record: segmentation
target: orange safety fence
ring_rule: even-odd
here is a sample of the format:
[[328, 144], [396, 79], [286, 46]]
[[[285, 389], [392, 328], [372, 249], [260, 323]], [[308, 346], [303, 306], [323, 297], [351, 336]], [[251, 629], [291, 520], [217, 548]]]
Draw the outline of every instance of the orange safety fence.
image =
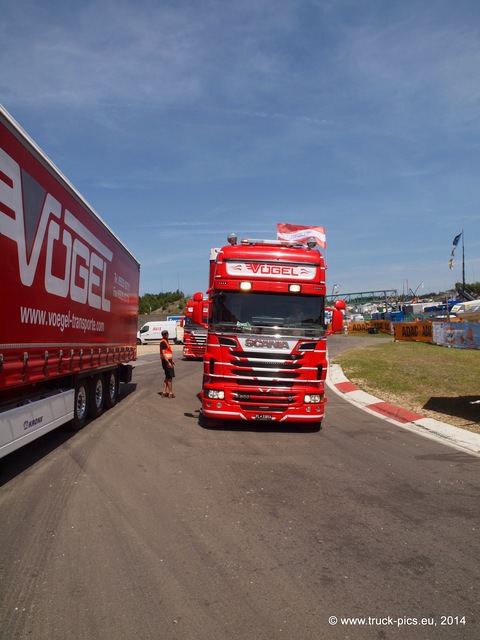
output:
[[394, 336], [395, 340], [419, 341], [433, 343], [433, 330], [431, 321], [419, 321], [417, 322], [399, 322], [394, 324]]
[[378, 320], [370, 320], [372, 321], [350, 322], [344, 322], [344, 333], [365, 333], [372, 332], [372, 329], [376, 329], [375, 333], [386, 333], [391, 334], [391, 325], [390, 321]]
[[480, 322], [470, 323], [452, 319], [451, 321], [435, 321], [395, 322], [380, 320], [374, 320], [358, 322], [344, 322], [344, 333], [353, 334], [373, 332], [393, 334], [395, 341], [417, 341], [460, 348], [475, 349], [480, 349]]

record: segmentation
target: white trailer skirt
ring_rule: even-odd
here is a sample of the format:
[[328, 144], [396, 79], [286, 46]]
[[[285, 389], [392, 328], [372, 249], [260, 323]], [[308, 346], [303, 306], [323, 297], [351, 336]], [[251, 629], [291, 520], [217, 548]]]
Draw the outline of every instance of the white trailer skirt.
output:
[[31, 400], [21, 406], [8, 409], [0, 414], [0, 458], [32, 441], [46, 433], [73, 419], [75, 391], [71, 389], [66, 391], [55, 391], [38, 399]]

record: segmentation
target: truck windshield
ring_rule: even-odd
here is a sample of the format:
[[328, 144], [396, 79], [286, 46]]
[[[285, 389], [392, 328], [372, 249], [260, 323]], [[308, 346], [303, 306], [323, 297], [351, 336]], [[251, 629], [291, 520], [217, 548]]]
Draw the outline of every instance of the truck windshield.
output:
[[325, 333], [324, 314], [324, 297], [319, 295], [309, 295], [276, 293], [219, 291], [214, 294], [212, 309], [212, 327], [219, 331], [224, 330], [251, 333], [273, 333], [282, 335], [309, 336], [321, 336]]

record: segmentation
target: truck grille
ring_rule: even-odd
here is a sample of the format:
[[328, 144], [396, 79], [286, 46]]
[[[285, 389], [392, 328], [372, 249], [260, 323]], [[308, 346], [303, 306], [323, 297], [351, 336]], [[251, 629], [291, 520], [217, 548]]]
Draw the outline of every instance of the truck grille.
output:
[[272, 400], [272, 405], [281, 401], [282, 404], [288, 404], [289, 390], [296, 380], [300, 378], [300, 371], [304, 354], [295, 354], [274, 352], [267, 354], [256, 351], [245, 352], [241, 351], [231, 351], [231, 371], [237, 385], [245, 387], [251, 386], [286, 389], [284, 393], [276, 392], [276, 400]]
[[297, 394], [286, 391], [279, 391], [256, 389], [250, 393], [247, 391], [241, 391], [233, 392], [232, 397], [234, 401], [238, 402], [242, 410], [254, 410], [259, 412], [278, 413], [284, 412], [289, 406], [297, 401]]
[[[289, 408], [303, 404], [306, 384], [319, 389], [323, 371], [321, 363], [310, 365], [311, 356], [310, 352], [314, 351], [317, 342], [302, 343], [293, 351], [269, 347], [268, 340], [265, 348], [247, 349], [239, 348], [238, 342], [231, 337], [221, 335], [218, 340], [224, 351], [218, 361], [212, 356], [209, 360], [209, 374], [213, 383], [218, 379], [226, 382], [226, 391], [229, 402], [236, 404], [240, 411], [254, 412], [259, 416], [265, 416], [285, 413]], [[212, 353], [215, 349], [215, 345], [212, 341]]]
[[192, 346], [205, 346], [206, 344], [207, 338], [207, 334], [204, 332], [198, 332], [190, 330], [189, 331], [185, 333], [187, 334], [191, 342]]

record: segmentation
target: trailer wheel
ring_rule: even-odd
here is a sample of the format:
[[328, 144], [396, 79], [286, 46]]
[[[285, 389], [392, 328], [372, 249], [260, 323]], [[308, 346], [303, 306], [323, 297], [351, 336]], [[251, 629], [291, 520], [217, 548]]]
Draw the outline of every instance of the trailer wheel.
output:
[[102, 414], [103, 410], [105, 394], [105, 382], [102, 374], [98, 375], [95, 375], [91, 381], [90, 396], [88, 406], [88, 416], [94, 419], [98, 417]]
[[84, 427], [87, 417], [89, 391], [87, 381], [85, 378], [77, 381], [75, 389], [74, 414], [71, 425], [72, 430], [77, 431]]
[[112, 370], [105, 374], [105, 405], [107, 408], [111, 408], [115, 406], [117, 402], [119, 389], [119, 385], [118, 374], [116, 370]]

